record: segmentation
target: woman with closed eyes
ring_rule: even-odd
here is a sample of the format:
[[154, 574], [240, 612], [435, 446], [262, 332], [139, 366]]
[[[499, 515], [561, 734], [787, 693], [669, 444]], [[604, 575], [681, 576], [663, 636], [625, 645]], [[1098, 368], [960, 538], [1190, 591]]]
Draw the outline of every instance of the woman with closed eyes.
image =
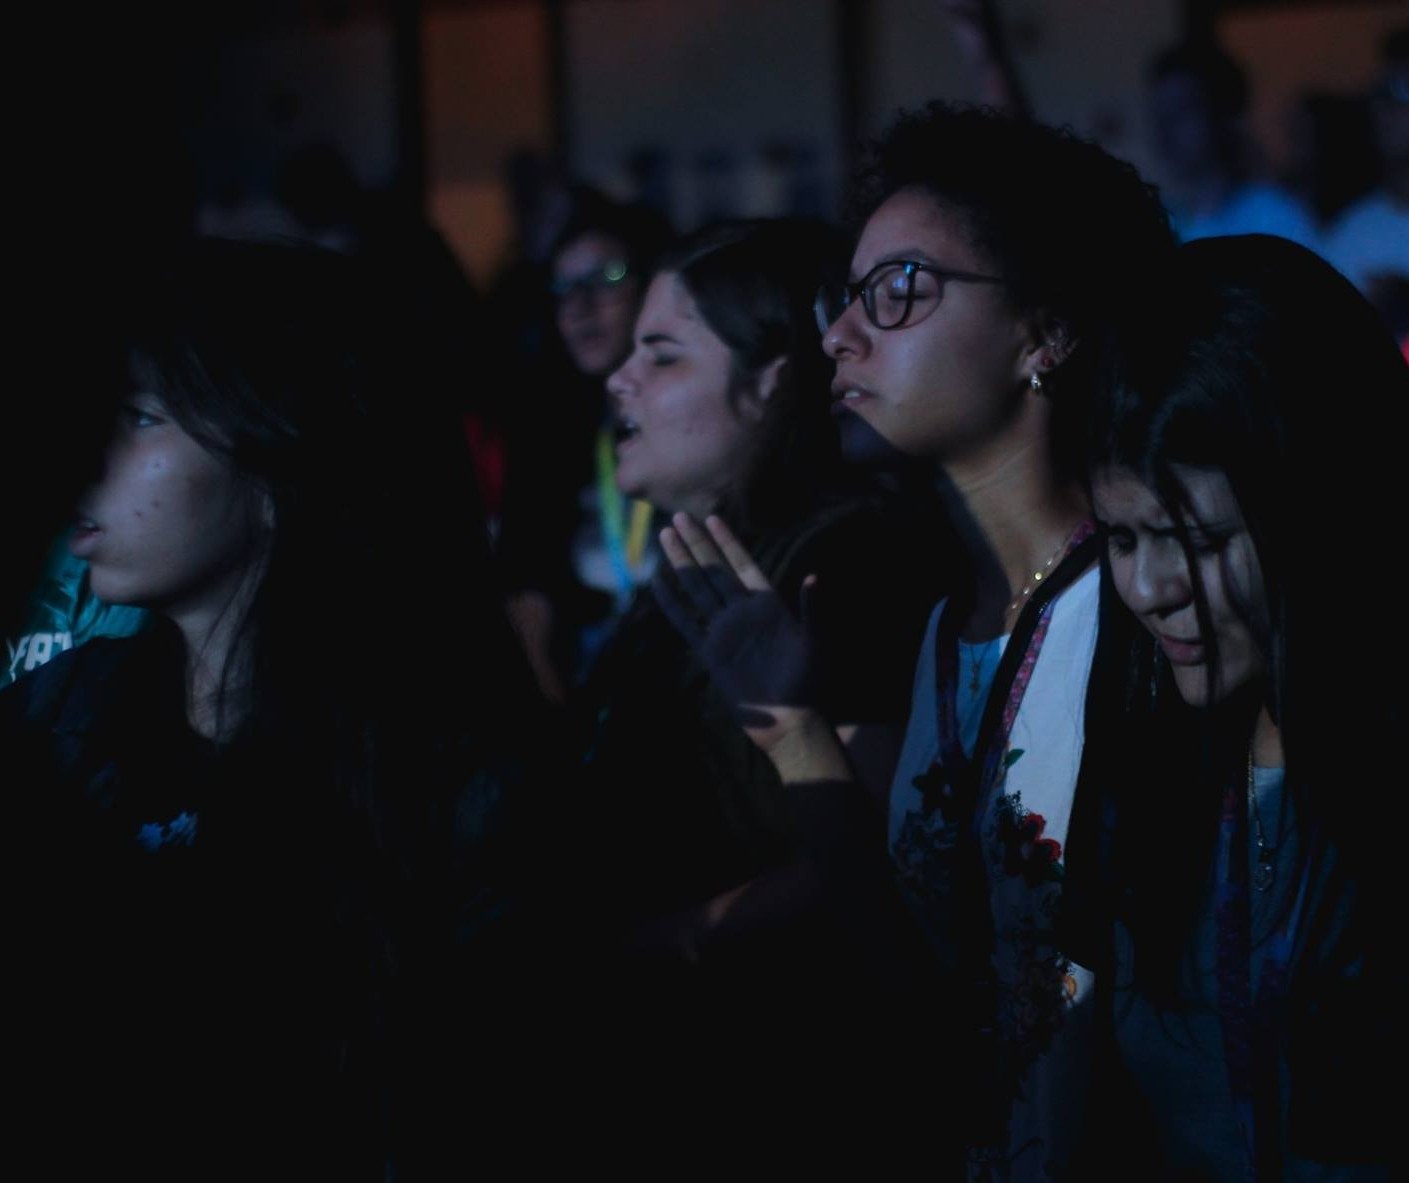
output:
[[[848, 460], [922, 471], [943, 501], [962, 545], [952, 593], [932, 613], [915, 672], [907, 735], [888, 799], [888, 844], [896, 875], [944, 970], [944, 988], [913, 1016], [944, 1056], [930, 1083], [938, 1115], [926, 1134], [953, 1172], [980, 1179], [1046, 1180], [1061, 1177], [1079, 1124], [1086, 1083], [1092, 973], [1066, 956], [1057, 927], [1065, 866], [1063, 852], [1083, 750], [1083, 707], [1097, 642], [1099, 591], [1096, 545], [1081, 474], [1081, 445], [1094, 356], [1123, 305], [1173, 245], [1157, 195], [1129, 166], [1067, 133], [990, 112], [935, 105], [899, 120], [879, 145], [859, 196], [861, 218], [848, 281], [823, 290], [817, 304], [823, 349], [834, 363], [833, 406]], [[693, 609], [710, 619], [701, 643], [717, 680], [750, 709], [749, 731], [789, 785], [846, 785], [853, 774], [819, 701], [785, 701], [710, 635], [730, 632], [743, 595], [695, 596]], [[737, 588], [765, 597], [770, 583], [722, 522], [678, 515], [662, 541], [683, 592], [711, 586], [694, 577], [700, 570], [728, 570]]]
[[[584, 770], [579, 846], [588, 860], [579, 880], [611, 983], [609, 1006], [631, 1035], [648, 1032], [661, 1043], [670, 1080], [709, 1078], [691, 1063], [784, 1065], [778, 1044], [811, 1026], [758, 995], [792, 999], [810, 1015], [842, 1013], [833, 1004], [850, 989], [873, 999], [900, 986], [886, 976], [902, 955], [887, 934], [906, 930], [905, 917], [877, 865], [858, 870], [849, 899], [819, 891], [816, 866], [800, 856], [797, 836], [806, 812], [736, 723], [734, 713], [648, 591], [638, 597], [608, 642], [583, 692]], [[630, 354], [606, 382], [618, 423], [616, 476], [620, 490], [667, 513], [718, 514], [751, 543], [784, 599], [797, 610], [805, 574], [820, 572], [828, 587], [816, 606], [836, 642], [813, 668], [791, 668], [753, 651], [781, 682], [819, 684], [859, 758], [884, 783], [898, 748], [910, 658], [936, 590], [926, 552], [911, 550], [891, 499], [842, 467], [827, 391], [829, 374], [811, 304], [818, 285], [840, 261], [840, 234], [818, 223], [780, 219], [709, 226], [667, 250], [646, 288]], [[851, 1032], [878, 1046], [883, 1010], [868, 1007]]]

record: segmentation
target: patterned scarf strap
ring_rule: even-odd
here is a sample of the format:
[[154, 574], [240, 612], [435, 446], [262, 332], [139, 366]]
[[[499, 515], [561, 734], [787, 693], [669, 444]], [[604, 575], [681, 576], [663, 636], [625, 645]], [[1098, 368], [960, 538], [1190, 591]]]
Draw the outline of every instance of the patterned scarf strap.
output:
[[1056, 598], [1090, 567], [1098, 558], [1100, 542], [1090, 519], [1084, 520], [1068, 541], [1064, 557], [1024, 606], [1005, 649], [986, 700], [972, 761], [963, 754], [957, 718], [958, 634], [970, 607], [969, 599], [951, 600], [940, 620], [936, 637], [936, 695], [939, 711], [938, 728], [941, 762], [964, 792], [966, 812], [971, 822], [988, 786], [992, 784], [1045, 640]]

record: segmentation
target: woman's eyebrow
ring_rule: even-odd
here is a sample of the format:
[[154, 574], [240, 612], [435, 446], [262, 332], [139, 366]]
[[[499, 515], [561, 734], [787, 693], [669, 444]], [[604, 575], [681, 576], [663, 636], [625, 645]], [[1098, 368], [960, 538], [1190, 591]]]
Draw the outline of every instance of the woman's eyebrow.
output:
[[858, 282], [865, 275], [879, 267], [887, 265], [908, 262], [923, 263], [938, 268], [943, 269], [936, 259], [918, 248], [902, 248], [898, 250], [886, 252], [859, 276], [852, 269], [848, 274], [848, 282], [853, 283]]

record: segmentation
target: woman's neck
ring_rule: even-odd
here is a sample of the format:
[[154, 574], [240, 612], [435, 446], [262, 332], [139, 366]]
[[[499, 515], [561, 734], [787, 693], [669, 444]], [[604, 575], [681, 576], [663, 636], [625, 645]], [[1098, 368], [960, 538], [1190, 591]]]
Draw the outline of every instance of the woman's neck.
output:
[[185, 650], [185, 682], [187, 719], [193, 730], [206, 738], [219, 740], [227, 738], [238, 728], [248, 711], [250, 686], [248, 642], [240, 635], [244, 604], [229, 603], [221, 610], [190, 610], [169, 613], [182, 636]]
[[1044, 441], [1034, 441], [1026, 446], [1007, 450], [991, 462], [940, 470], [938, 488], [969, 557], [974, 575], [974, 609], [963, 631], [968, 640], [982, 640], [1008, 633], [1035, 587], [1034, 572], [1047, 573], [1078, 526], [1089, 515], [1089, 503], [1083, 490], [1074, 482], [1063, 482], [1055, 475]]
[[1284, 758], [1280, 730], [1274, 721], [1269, 710], [1264, 706], [1260, 712], [1254, 726], [1251, 742], [1253, 763], [1260, 767], [1284, 767]]

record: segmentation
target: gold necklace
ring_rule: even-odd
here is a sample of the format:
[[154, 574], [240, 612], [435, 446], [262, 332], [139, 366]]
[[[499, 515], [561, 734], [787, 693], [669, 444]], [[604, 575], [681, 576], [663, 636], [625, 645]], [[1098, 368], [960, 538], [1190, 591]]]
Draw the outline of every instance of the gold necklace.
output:
[[1258, 805], [1255, 785], [1253, 755], [1251, 745], [1248, 752], [1247, 769], [1247, 791], [1255, 828], [1255, 838], [1257, 849], [1257, 861], [1252, 873], [1253, 884], [1257, 891], [1264, 892], [1271, 888], [1275, 875], [1275, 863], [1276, 847], [1267, 843]]
[[981, 677], [984, 660], [990, 648], [996, 642], [990, 641], [969, 644], [969, 662], [970, 670], [969, 691], [971, 695], [977, 696], [981, 689]]
[[1005, 620], [1016, 612], [1034, 592], [1059, 559], [1063, 556], [1081, 524], [1079, 523], [1063, 540], [1042, 566], [1034, 571], [1030, 579], [1023, 587], [1016, 598], [1008, 606], [1005, 613]]

